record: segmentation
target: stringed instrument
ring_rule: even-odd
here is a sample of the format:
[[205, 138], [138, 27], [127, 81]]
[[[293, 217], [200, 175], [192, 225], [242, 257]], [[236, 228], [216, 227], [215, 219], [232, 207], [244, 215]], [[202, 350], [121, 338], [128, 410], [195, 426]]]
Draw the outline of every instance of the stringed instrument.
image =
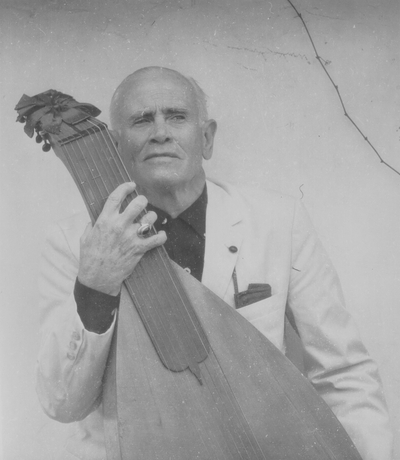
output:
[[[359, 453], [335, 416], [310, 383], [274, 345], [237, 312], [169, 259], [164, 247], [158, 247], [146, 253], [131, 275], [124, 283], [116, 328], [104, 378], [103, 405], [107, 456], [109, 460], [284, 460], [361, 460]], [[99, 215], [108, 196], [118, 185], [131, 180], [106, 125], [96, 118], [101, 112], [90, 104], [81, 104], [65, 94], [50, 90], [33, 97], [23, 96], [17, 105], [18, 121], [25, 123], [25, 132], [39, 142], [44, 141], [44, 151], [52, 148], [68, 169], [80, 191], [93, 223]], [[132, 198], [128, 196], [123, 206], [127, 205]]]

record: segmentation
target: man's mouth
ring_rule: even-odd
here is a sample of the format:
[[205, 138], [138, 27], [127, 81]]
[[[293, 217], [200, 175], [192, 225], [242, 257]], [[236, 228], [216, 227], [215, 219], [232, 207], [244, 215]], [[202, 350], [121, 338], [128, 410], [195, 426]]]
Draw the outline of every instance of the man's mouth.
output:
[[145, 160], [155, 159], [160, 158], [178, 158], [178, 157], [175, 153], [167, 152], [162, 152], [158, 153], [152, 153], [146, 156]]

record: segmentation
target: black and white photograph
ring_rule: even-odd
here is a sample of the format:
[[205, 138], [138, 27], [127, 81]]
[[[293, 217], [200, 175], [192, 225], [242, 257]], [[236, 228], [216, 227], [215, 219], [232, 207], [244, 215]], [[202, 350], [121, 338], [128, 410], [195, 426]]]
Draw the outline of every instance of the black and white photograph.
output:
[[400, 460], [400, 3], [396, 0], [0, 0], [0, 127], [1, 131], [0, 204], [0, 299], [1, 305], [0, 460]]

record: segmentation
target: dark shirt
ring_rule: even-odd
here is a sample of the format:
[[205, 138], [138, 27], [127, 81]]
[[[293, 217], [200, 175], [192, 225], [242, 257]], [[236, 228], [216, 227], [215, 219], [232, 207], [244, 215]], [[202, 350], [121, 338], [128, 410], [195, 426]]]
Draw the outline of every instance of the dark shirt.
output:
[[154, 225], [156, 231], [164, 230], [167, 235], [167, 240], [164, 246], [170, 258], [200, 281], [201, 281], [204, 263], [206, 218], [207, 196], [206, 186], [204, 188], [202, 194], [193, 204], [174, 219], [165, 212], [149, 204], [146, 211], [155, 211], [158, 217]]
[[[204, 264], [206, 219], [207, 195], [207, 190], [205, 185], [202, 193], [194, 203], [174, 219], [165, 212], [149, 204], [146, 211], [155, 211], [158, 217], [154, 225], [157, 231], [164, 230], [167, 235], [167, 240], [164, 246], [170, 258], [200, 281], [202, 276]], [[76, 279], [74, 293], [78, 313], [86, 329], [93, 332], [102, 333], [106, 332], [113, 322], [113, 311], [119, 306], [120, 296], [112, 296], [95, 290], [83, 285]]]

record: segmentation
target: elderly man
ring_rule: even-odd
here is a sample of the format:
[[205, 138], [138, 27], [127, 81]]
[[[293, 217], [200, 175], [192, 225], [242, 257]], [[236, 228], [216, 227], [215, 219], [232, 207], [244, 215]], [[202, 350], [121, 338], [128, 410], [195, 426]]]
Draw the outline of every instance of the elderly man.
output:
[[[49, 236], [44, 252], [41, 282], [42, 310], [42, 339], [37, 372], [38, 392], [41, 403], [49, 416], [63, 422], [77, 422], [75, 434], [68, 441], [67, 450], [79, 459], [106, 459], [102, 415], [102, 379], [114, 329], [123, 281], [130, 275], [145, 252], [164, 243], [169, 256], [245, 317], [284, 353], [285, 349], [284, 320], [286, 310], [293, 319], [304, 349], [305, 374], [335, 413], [355, 443], [364, 459], [389, 460], [391, 437], [387, 413], [377, 370], [362, 344], [351, 319], [345, 309], [337, 277], [317, 238], [301, 205], [291, 198], [274, 192], [244, 189], [206, 180], [202, 162], [212, 157], [216, 121], [208, 119], [204, 94], [195, 82], [170, 69], [151, 67], [138, 70], [123, 81], [114, 94], [111, 106], [112, 125], [122, 159], [134, 182], [121, 185], [111, 194], [94, 226], [87, 224], [87, 216], [76, 216], [60, 223]], [[158, 233], [146, 238], [141, 238], [133, 221], [145, 207], [148, 211], [140, 222], [154, 225]], [[252, 296], [244, 300], [241, 295], [251, 283], [272, 287], [272, 295]], [[139, 195], [120, 213], [121, 204], [137, 187]]]

